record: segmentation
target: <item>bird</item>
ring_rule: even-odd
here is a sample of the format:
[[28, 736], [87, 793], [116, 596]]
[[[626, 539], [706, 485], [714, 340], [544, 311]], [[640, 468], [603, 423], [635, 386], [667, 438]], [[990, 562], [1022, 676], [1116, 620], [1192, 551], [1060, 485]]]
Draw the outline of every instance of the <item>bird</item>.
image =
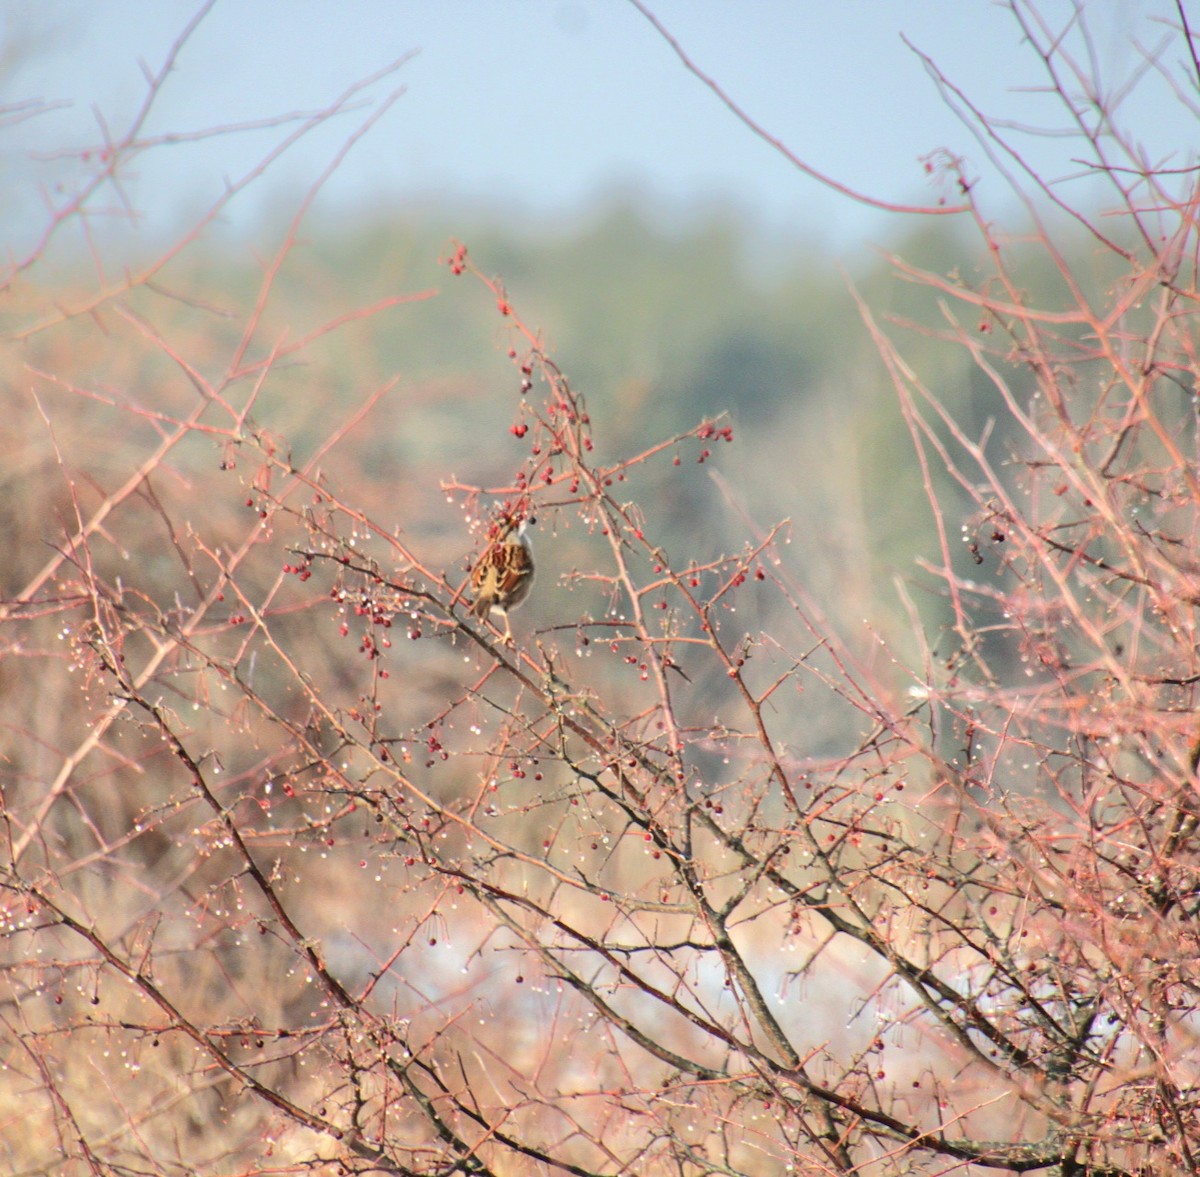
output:
[[493, 611], [501, 615], [505, 624], [504, 642], [510, 646], [513, 642], [508, 613], [525, 601], [533, 584], [535, 568], [531, 544], [526, 533], [528, 525], [537, 522], [532, 515], [518, 520], [515, 516], [504, 516], [500, 522], [498, 532], [472, 568], [470, 579], [472, 598], [471, 611], [481, 622]]

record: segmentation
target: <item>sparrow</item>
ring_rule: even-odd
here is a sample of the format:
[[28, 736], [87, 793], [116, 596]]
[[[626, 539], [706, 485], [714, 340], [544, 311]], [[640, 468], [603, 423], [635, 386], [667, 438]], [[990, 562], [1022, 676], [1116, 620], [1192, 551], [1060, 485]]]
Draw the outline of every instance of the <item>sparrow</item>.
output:
[[510, 516], [501, 521], [498, 532], [473, 567], [470, 578], [472, 598], [471, 611], [481, 622], [492, 611], [502, 615], [505, 625], [504, 642], [511, 645], [512, 641], [508, 612], [522, 603], [528, 595], [533, 583], [535, 567], [530, 542], [526, 534], [527, 525], [536, 522], [532, 516], [519, 520]]

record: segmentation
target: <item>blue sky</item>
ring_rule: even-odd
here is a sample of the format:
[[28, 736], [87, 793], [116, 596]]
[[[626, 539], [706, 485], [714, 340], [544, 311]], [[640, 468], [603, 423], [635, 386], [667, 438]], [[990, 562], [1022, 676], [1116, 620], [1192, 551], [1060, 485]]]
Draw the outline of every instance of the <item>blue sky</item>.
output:
[[[149, 134], [189, 132], [327, 105], [349, 85], [413, 50], [416, 56], [367, 93], [376, 103], [400, 85], [406, 91], [346, 160], [322, 195], [319, 211], [349, 213], [389, 200], [476, 201], [545, 218], [568, 217], [615, 190], [643, 194], [668, 218], [715, 200], [734, 200], [766, 232], [814, 234], [850, 250], [898, 229], [897, 218], [863, 208], [806, 178], [737, 123], [627, 0], [217, 0], [185, 48], [147, 126]], [[702, 69], [803, 160], [850, 186], [885, 200], [922, 202], [935, 197], [919, 158], [942, 147], [963, 155], [998, 193], [979, 146], [942, 100], [904, 34], [989, 112], [1040, 122], [1051, 112], [1044, 99], [1022, 90], [1045, 81], [1010, 12], [988, 0], [649, 0], [649, 5]], [[76, 183], [81, 167], [68, 160], [28, 162], [53, 150], [98, 142], [100, 121], [120, 131], [146, 93], [143, 65], [157, 70], [169, 46], [200, 5], [189, 0], [46, 0], [38, 5], [8, 5], [2, 15], [6, 53], [0, 96], [5, 105], [37, 97], [63, 106], [4, 131], [5, 171], [29, 182], [11, 186], [6, 200], [24, 214], [37, 205], [50, 176]], [[196, 211], [254, 164], [283, 134], [277, 129], [164, 148], [143, 158], [128, 176], [130, 198], [154, 222]], [[299, 197], [367, 112], [345, 116], [291, 152], [231, 212], [248, 222]], [[1090, 0], [1095, 53], [1106, 78], [1119, 79], [1138, 62], [1135, 38], [1150, 46], [1159, 34], [1153, 20], [1174, 13], [1168, 0]], [[1141, 100], [1140, 125], [1158, 153], [1194, 151], [1196, 126], [1161, 87]], [[1027, 145], [1055, 176], [1074, 170], [1061, 140], [1038, 139]], [[1055, 19], [1069, 12], [1068, 0], [1048, 0], [1040, 8]]]

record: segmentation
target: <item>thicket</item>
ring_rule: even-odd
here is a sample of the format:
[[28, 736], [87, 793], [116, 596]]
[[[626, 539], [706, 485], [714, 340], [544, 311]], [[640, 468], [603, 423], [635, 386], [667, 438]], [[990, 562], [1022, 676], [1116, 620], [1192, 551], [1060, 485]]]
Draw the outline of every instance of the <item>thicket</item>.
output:
[[[1109, 186], [1096, 210], [1024, 165], [1021, 131], [966, 109], [1025, 203], [1011, 236], [959, 160], [943, 161], [953, 203], [927, 240], [953, 261], [888, 260], [915, 298], [901, 301], [871, 268], [846, 279], [809, 263], [772, 282], [746, 271], [727, 227], [658, 240], [623, 213], [566, 244], [446, 242], [394, 223], [310, 238], [310, 193], [259, 266], [214, 260], [207, 219], [147, 264], [66, 263], [58, 242], [147, 144], [132, 125], [3, 272], [5, 537], [0, 624], [3, 856], [0, 884], [0, 1156], [12, 1173], [961, 1173], [1150, 1174], [1200, 1171], [1197, 1113], [1197, 652], [1196, 161], [1147, 161], [1123, 117], [1129, 92], [1096, 76], [1090, 10], [1014, 5], [1084, 166]], [[536, 515], [537, 582], [507, 644], [467, 612], [466, 574], [499, 510]], [[1182, 6], [1136, 81], [1196, 111], [1200, 71]]]

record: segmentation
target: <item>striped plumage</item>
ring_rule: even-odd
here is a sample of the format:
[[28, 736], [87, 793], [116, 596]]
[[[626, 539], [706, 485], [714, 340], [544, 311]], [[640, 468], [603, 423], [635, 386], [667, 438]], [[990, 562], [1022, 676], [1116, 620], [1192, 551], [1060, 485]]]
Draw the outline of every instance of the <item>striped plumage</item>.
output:
[[529, 594], [534, 579], [534, 562], [530, 542], [526, 534], [527, 525], [534, 521], [532, 517], [519, 520], [509, 517], [502, 521], [497, 535], [489, 544], [472, 569], [470, 581], [473, 600], [470, 610], [482, 621], [492, 610], [503, 617], [505, 626], [504, 639], [507, 644], [512, 642], [508, 612], [522, 603]]

